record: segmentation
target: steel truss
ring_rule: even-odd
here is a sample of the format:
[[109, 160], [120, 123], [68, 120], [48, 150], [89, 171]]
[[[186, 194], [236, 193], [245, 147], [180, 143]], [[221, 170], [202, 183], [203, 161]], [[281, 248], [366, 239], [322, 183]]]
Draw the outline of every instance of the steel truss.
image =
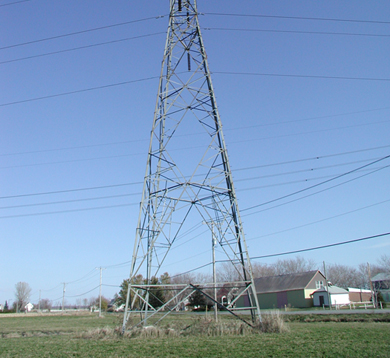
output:
[[[171, 300], [157, 309], [150, 304], [152, 288], [151, 279], [157, 276], [175, 243], [182, 245], [189, 242], [189, 233], [205, 224], [210, 230], [213, 244], [218, 250], [218, 255], [233, 266], [238, 272], [240, 283], [236, 285], [248, 298], [252, 320], [261, 319], [250, 261], [245, 239], [220, 119], [199, 24], [196, 0], [170, 0], [170, 10], [169, 23], [148, 154], [144, 184], [133, 252], [123, 326], [123, 331], [131, 312], [141, 311], [143, 324], [154, 314], [163, 310], [173, 311], [172, 302], [183, 302], [197, 291], [210, 298], [210, 285], [192, 283], [182, 287], [183, 291], [176, 292]], [[204, 236], [189, 244], [189, 248], [181, 252], [180, 259], [186, 253], [191, 253], [204, 244]], [[135, 277], [141, 273], [145, 273], [146, 285], [136, 284]], [[136, 310], [134, 306], [135, 299], [130, 301], [131, 292], [142, 303], [141, 308]], [[213, 286], [214, 291], [224, 283], [217, 283], [214, 278]], [[216, 301], [215, 297], [211, 297], [212, 301]]]

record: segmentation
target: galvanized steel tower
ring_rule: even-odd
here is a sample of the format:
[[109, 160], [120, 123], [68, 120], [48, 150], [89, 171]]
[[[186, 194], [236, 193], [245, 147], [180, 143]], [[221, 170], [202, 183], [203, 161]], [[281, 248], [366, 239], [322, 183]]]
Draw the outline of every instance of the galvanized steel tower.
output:
[[[165, 313], [175, 310], [196, 292], [204, 295], [216, 305], [221, 305], [211, 292], [227, 283], [216, 281], [215, 270], [213, 283], [201, 283], [194, 282], [165, 286], [171, 293], [168, 301], [154, 307], [152, 278], [157, 276], [176, 245], [189, 248], [180, 252], [180, 261], [185, 258], [185, 252], [194, 253], [199, 246], [218, 249], [218, 260], [230, 263], [237, 270], [240, 280], [227, 286], [236, 290], [235, 298], [226, 307], [233, 315], [235, 303], [240, 296], [245, 298], [253, 320], [261, 319], [250, 261], [245, 239], [220, 119], [199, 24], [196, 0], [170, 0], [169, 23], [147, 159], [143, 190], [131, 267], [123, 327], [124, 331], [130, 314], [137, 312], [141, 313], [141, 324], [161, 311]], [[189, 232], [200, 227], [208, 227], [211, 231], [201, 237], [191, 238]], [[147, 283], [135, 281], [138, 274], [143, 275]], [[188, 260], [182, 267], [184, 272], [190, 269]]]

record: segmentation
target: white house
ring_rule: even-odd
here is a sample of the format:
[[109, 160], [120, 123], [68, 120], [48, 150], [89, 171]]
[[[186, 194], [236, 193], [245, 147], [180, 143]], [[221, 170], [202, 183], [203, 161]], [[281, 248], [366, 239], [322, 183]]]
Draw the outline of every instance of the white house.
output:
[[27, 303], [24, 308], [25, 308], [25, 311], [28, 312], [29, 312], [33, 309], [34, 305], [31, 303]]
[[[331, 304], [332, 306], [349, 305], [350, 303], [349, 292], [342, 288], [335, 286], [328, 286]], [[313, 305], [317, 307], [329, 306], [328, 293], [326, 287], [322, 287], [312, 293], [313, 301]]]

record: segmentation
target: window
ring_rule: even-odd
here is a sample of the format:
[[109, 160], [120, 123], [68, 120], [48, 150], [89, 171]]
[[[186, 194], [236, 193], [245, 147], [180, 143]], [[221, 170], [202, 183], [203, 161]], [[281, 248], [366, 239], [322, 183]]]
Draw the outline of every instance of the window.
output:
[[320, 288], [324, 287], [323, 281], [316, 281], [316, 289], [320, 289]]

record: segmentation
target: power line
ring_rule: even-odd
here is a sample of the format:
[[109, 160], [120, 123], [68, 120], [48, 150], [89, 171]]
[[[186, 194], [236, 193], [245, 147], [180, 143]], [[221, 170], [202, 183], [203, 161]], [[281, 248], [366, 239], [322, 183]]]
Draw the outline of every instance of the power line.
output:
[[112, 205], [103, 206], [97, 207], [93, 207], [77, 209], [64, 210], [58, 211], [44, 212], [36, 213], [24, 214], [12, 215], [4, 216], [0, 216], [0, 219], [6, 219], [23, 217], [40, 216], [47, 215], [60, 214], [69, 213], [80, 212], [98, 210], [105, 209], [109, 209], [122, 207], [126, 207], [135, 205], [139, 205], [139, 202], [135, 203], [131, 203]]
[[283, 30], [261, 29], [256, 29], [234, 28], [210, 28], [204, 28], [204, 30], [230, 31], [249, 32], [275, 33], [284, 33], [301, 34], [324, 35], [350, 36], [363, 37], [383, 37], [385, 38], [390, 37], [390, 35], [384, 34], [357, 33], [335, 32], [310, 31], [290, 30]]
[[[39, 166], [58, 164], [73, 163], [106, 159], [121, 158], [140, 155], [144, 155], [144, 153], [139, 153], [123, 154], [117, 155], [96, 157], [81, 159], [64, 160], [58, 161], [38, 163], [16, 165], [4, 166], [0, 167], [0, 169], [4, 169], [21, 168]], [[256, 141], [287, 137], [302, 135], [317, 133], [319, 133], [336, 130], [353, 128], [363, 126], [385, 123], [390, 122], [387, 120], [385, 121], [381, 121], [354, 125], [325, 129], [312, 131], [295, 133], [281, 135], [269, 137], [264, 137], [252, 139], [248, 139], [230, 142], [230, 144], [247, 143], [251, 141]], [[172, 151], [179, 151], [185, 149], [201, 148], [202, 146], [196, 147], [187, 147], [172, 149]], [[127, 142], [130, 143], [130, 141]]]
[[96, 276], [96, 272], [94, 268], [93, 270], [92, 270], [84, 276], [79, 279], [65, 283], [68, 285], [68, 284], [72, 284], [78, 282], [82, 280], [93, 273], [95, 273], [95, 277]]
[[[266, 123], [248, 126], [244, 126], [229, 128], [224, 129], [225, 132], [230, 131], [235, 131], [245, 129], [277, 125], [284, 124], [294, 123], [313, 120], [320, 119], [337, 117], [351, 115], [356, 114], [367, 113], [377, 111], [386, 110], [390, 109], [390, 107], [383, 107], [381, 108], [371, 109], [359, 111], [348, 112], [337, 114], [304, 118], [302, 119]], [[69, 150], [98, 147], [125, 144], [139, 142], [145, 142], [148, 140], [138, 139], [134, 140], [124, 141], [95, 144], [79, 146], [67, 147], [51, 149], [47, 149], [30, 151], [9, 153], [0, 154], [0, 156], [9, 156], [40, 153]], [[190, 132], [192, 133], [180, 134], [176, 136], [186, 137], [192, 135], [197, 135], [203, 132], [196, 132], [198, 133]], [[109, 156], [104, 158], [110, 158]]]
[[[122, 158], [127, 157], [141, 155], [145, 154], [140, 152], [141, 153], [121, 154], [117, 155], [96, 157], [81, 159], [76, 159], [56, 161], [48, 162], [27, 164], [15, 165], [4, 166], [0, 167], [0, 169], [5, 169], [20, 168], [40, 166], [57, 164], [74, 163], [106, 159]], [[255, 141], [273, 139], [287, 137], [310, 134], [343, 129], [347, 129], [362, 126], [385, 123], [390, 122], [387, 120], [385, 121], [374, 122], [362, 124], [357, 124], [349, 126], [339, 127], [319, 130], [304, 132], [294, 133], [281, 135], [268, 137], [264, 137], [252, 139], [248, 139], [230, 142], [230, 144], [247, 143], [251, 141]], [[202, 146], [195, 147], [184, 147], [171, 150], [173, 151], [180, 151], [184, 149], [202, 148]]]
[[[310, 182], [330, 178], [332, 178], [336, 175], [335, 174], [327, 175], [301, 179], [275, 183], [263, 185], [259, 185], [237, 189], [235, 190], [239, 192], [245, 191], [261, 189], [279, 186]], [[376, 167], [372, 169], [365, 169], [357, 171], [359, 172], [365, 172], [369, 171], [370, 173], [362, 175], [361, 177], [365, 176], [371, 174], [380, 170], [388, 168], [390, 165], [386, 165], [384, 166]], [[247, 179], [239, 179], [234, 181], [237, 182], [244, 181]], [[326, 190], [336, 187], [337, 185], [327, 188]], [[253, 177], [249, 180], [254, 180], [258, 178]], [[347, 181], [340, 184], [349, 183], [351, 181]], [[359, 177], [352, 179], [355, 180], [361, 178]], [[272, 178], [272, 175], [268, 176]], [[341, 174], [336, 174], [339, 175]], [[318, 193], [320, 192], [315, 192]]]
[[[263, 175], [258, 176], [254, 177], [247, 177], [240, 179], [235, 179], [235, 182], [249, 181], [254, 180], [260, 179], [277, 177], [282, 176], [294, 174], [299, 174], [309, 172], [313, 172], [319, 170], [333, 168], [348, 165], [355, 164], [375, 160], [380, 158], [375, 158], [373, 159], [367, 159], [350, 162], [339, 163], [337, 164], [329, 165], [318, 167], [304, 169], [292, 171], [273, 174]], [[240, 170], [244, 170], [246, 169], [242, 169]]]
[[143, 35], [116, 40], [114, 40], [88, 45], [77, 47], [76, 47], [69, 49], [55, 51], [36, 55], [28, 56], [0, 62], [0, 64], [4, 64], [21, 61], [36, 58], [48, 56], [56, 54], [64, 53], [84, 49], [100, 46], [127, 41], [154, 36], [161, 34], [166, 34], [166, 32], [156, 32], [158, 33], [146, 34], [148, 35]]
[[[141, 191], [136, 193], [132, 193], [112, 195], [78, 199], [73, 199], [40, 203], [28, 204], [13, 205], [0, 207], [1, 210], [6, 209], [11, 209], [27, 207], [32, 207], [49, 205], [64, 204], [79, 202], [100, 200], [134, 196], [142, 195]], [[297, 171], [286, 172], [282, 173], [267, 175], [235, 180], [236, 182], [261, 179], [264, 178], [280, 176], [293, 174], [305, 172], [339, 166], [348, 165], [352, 163], [343, 163], [338, 165], [319, 167], [312, 169], [308, 169]], [[259, 189], [276, 186], [286, 185], [299, 183], [322, 179], [332, 177], [335, 175], [328, 175], [326, 176], [316, 177], [308, 179], [304, 179], [298, 180], [279, 183], [260, 186], [244, 188], [245, 189], [239, 189], [236, 191], [243, 191], [250, 190]], [[383, 166], [375, 169], [383, 169], [389, 166]], [[364, 162], [368, 160], [357, 161], [360, 162]], [[137, 183], [141, 185], [141, 182]], [[88, 188], [84, 189], [88, 191]]]
[[[332, 189], [337, 187], [359, 179], [377, 172], [383, 169], [390, 167], [390, 165], [386, 165], [388, 166], [383, 167], [373, 170], [369, 173], [361, 175], [352, 179], [346, 181], [332, 186], [318, 191], [313, 193], [308, 194], [304, 196], [276, 205], [268, 208], [257, 211], [247, 214], [243, 215], [245, 216], [249, 216], [261, 212], [266, 211], [295, 202], [303, 199]], [[261, 204], [265, 206], [265, 203]], [[280, 199], [276, 199], [275, 201], [279, 200]], [[294, 194], [293, 192], [292, 195]]]
[[9, 6], [9, 5], [13, 5], [26, 2], [28, 2], [31, 0], [19, 0], [21, 1], [10, 2], [12, 3], [1, 4], [0, 7]]
[[[245, 72], [216, 71], [212, 74], [232, 75], [255, 76], [281, 77], [288, 78], [303, 78], [324, 79], [347, 80], [370, 81], [381, 81], [386, 82], [390, 81], [390, 78], [380, 78], [358, 77], [331, 76], [319, 75], [310, 75], [288, 74], [265, 73]], [[110, 84], [94, 87], [66, 92], [49, 95], [11, 102], [4, 103], [0, 104], [0, 107], [3, 107], [18, 104], [36, 101], [53, 98], [75, 94], [91, 91], [108, 88], [130, 84], [135, 83], [147, 81], [155, 79], [160, 78], [160, 76], [154, 76], [150, 77]]]
[[141, 195], [141, 193], [130, 193], [128, 194], [120, 194], [116, 195], [104, 196], [90, 198], [76, 199], [59, 201], [40, 203], [28, 204], [16, 205], [10, 206], [0, 207], [0, 209], [10, 209], [26, 207], [31, 207], [49, 205], [61, 204], [70, 203], [99, 200], [116, 198], [132, 196], [139, 195]]
[[290, 251], [279, 253], [266, 255], [251, 257], [252, 260], [271, 257], [282, 256], [292, 254], [317, 250], [332, 247], [349, 244], [364, 241], [373, 239], [390, 235], [390, 231], [386, 233], [380, 234], [351, 240], [325, 245], [318, 246], [309, 248]]
[[[138, 142], [146, 142], [147, 140], [140, 139], [136, 139], [134, 140], [124, 141], [95, 144], [78, 146], [49, 149], [36, 150], [32, 151], [18, 152], [0, 154], [0, 156], [14, 156], [18, 155], [31, 154], [42, 153], [59, 151], [68, 150], [81, 149], [99, 147], [115, 145], [126, 144]], [[112, 157], [108, 157], [106, 158], [110, 158]]]
[[124, 81], [122, 82], [105, 85], [104, 85], [77, 90], [66, 92], [49, 95], [38, 97], [22, 100], [11, 102], [0, 104], [0, 107], [3, 107], [18, 104], [36, 101], [64, 96], [80, 93], [92, 91], [102, 89], [125, 85], [130, 84], [136, 83], [143, 82], [155, 79], [160, 78], [160, 76], [153, 76], [151, 77], [143, 78], [134, 80]]
[[306, 158], [293, 160], [289, 161], [279, 162], [248, 167], [235, 169], [234, 171], [238, 171], [252, 169], [264, 168], [266, 167], [283, 165], [290, 164], [307, 161], [318, 160], [320, 159], [346, 155], [369, 151], [373, 150], [382, 149], [390, 147], [390, 144], [385, 146], [373, 147], [351, 151], [343, 152], [338, 153]]
[[69, 189], [55, 191], [43, 192], [35, 193], [23, 194], [7, 196], [0, 197], [0, 199], [6, 199], [22, 197], [26, 197], [44, 195], [55, 194], [73, 192], [102, 189], [118, 187], [119, 187], [142, 184], [144, 182], [134, 182], [130, 183], [114, 184], [111, 185], [99, 186], [83, 188]]
[[[351, 240], [343, 241], [331, 244], [324, 245], [302, 249], [295, 250], [284, 252], [272, 254], [250, 257], [251, 260], [281, 256], [311, 251], [332, 247], [344, 245], [364, 241], [369, 240], [386, 236], [390, 235], [390, 231], [385, 233], [379, 234]], [[212, 264], [212, 262], [205, 264], [179, 274], [170, 277], [172, 278], [177, 277], [196, 271], [200, 269], [208, 266]], [[91, 292], [100, 286], [96, 286], [96, 287], [88, 291], [78, 295], [70, 296], [66, 296], [70, 298], [73, 297], [78, 297], [86, 294]], [[106, 268], [114, 267], [129, 263], [129, 261], [123, 263], [111, 265]], [[119, 285], [114, 285], [104, 284], [101, 286], [114, 287], [119, 287]], [[218, 263], [228, 262], [228, 260], [219, 260]], [[80, 279], [72, 282], [80, 281], [83, 278]]]
[[280, 234], [286, 232], [298, 229], [330, 220], [344, 216], [363, 210], [376, 206], [381, 205], [390, 201], [390, 199], [388, 199], [383, 201], [372, 204], [362, 207], [349, 211], [329, 217], [318, 220], [308, 223], [293, 227], [275, 232], [268, 234], [263, 235], [248, 239], [247, 240], [247, 241], [251, 241], [260, 239], [262, 238]]
[[197, 267], [193, 269], [187, 271], [173, 276], [170, 277], [172, 278], [177, 277], [193, 272], [205, 267], [210, 266], [208, 265], [212, 265], [212, 262], [205, 264]]
[[[319, 160], [321, 159], [347, 155], [388, 148], [390, 145], [382, 146], [361, 149], [352, 151], [342, 152], [324, 155], [293, 160], [273, 163], [266, 164], [255, 166], [244, 167], [235, 169], [234, 172], [240, 171], [257, 169], [261, 168], [291, 164], [308, 161]], [[102, 186], [89, 187], [72, 189], [67, 189], [55, 191], [42, 192], [36, 193], [30, 193], [14, 195], [0, 197], [0, 199], [6, 199], [35, 196], [56, 194], [72, 192], [85, 191], [119, 187], [135, 185], [139, 185], [144, 182], [132, 182], [128, 183], [114, 184]]]
[[159, 15], [161, 16], [157, 16], [140, 19], [129, 21], [113, 24], [94, 28], [78, 31], [68, 33], [39, 39], [11, 45], [0, 47], [0, 50], [18, 47], [31, 44], [48, 41], [51, 40], [61, 38], [92, 32], [110, 28], [141, 22], [157, 19], [163, 18], [165, 15]]
[[77, 295], [65, 296], [68, 298], [70, 298], [79, 297], [89, 293], [97, 289], [98, 287], [99, 289], [99, 285], [90, 290], [81, 294]]
[[321, 116], [310, 117], [301, 119], [283, 121], [275, 122], [271, 122], [260, 124], [253, 125], [249, 126], [243, 126], [232, 128], [228, 128], [223, 131], [228, 131], [252, 128], [260, 127], [273, 126], [284, 124], [294, 123], [308, 121], [320, 119], [331, 118], [345, 116], [356, 114], [368, 113], [371, 112], [390, 109], [390, 107], [383, 107], [381, 108], [371, 109], [359, 111], [348, 112], [337, 114]]
[[[351, 182], [372, 174], [377, 172], [383, 169], [390, 167], [390, 163], [389, 165], [375, 169], [370, 172], [351, 179], [343, 182], [324, 189], [320, 190], [316, 192], [312, 193], [306, 195], [277, 205], [264, 209], [247, 214], [243, 215], [245, 216], [249, 216], [261, 212], [266, 211], [295, 202], [314, 195], [330, 190], [339, 186], [344, 185]], [[270, 202], [278, 201], [282, 198], [278, 198]], [[290, 193], [290, 197], [291, 196], [297, 193], [298, 192]], [[259, 205], [259, 206], [266, 205], [266, 203], [264, 203]], [[246, 210], [245, 208], [244, 211]]]
[[242, 212], [254, 209], [255, 208], [266, 205], [273, 202], [281, 200], [306, 191], [325, 184], [338, 179], [347, 175], [351, 174], [367, 167], [389, 158], [390, 158], [390, 154], [379, 159], [373, 161], [367, 164], [346, 172], [319, 183], [313, 185], [303, 189], [297, 191], [293, 193], [288, 194], [272, 200], [267, 201], [267, 202], [255, 205], [242, 210], [241, 209]]
[[390, 24], [390, 21], [370, 20], [345, 19], [335, 18], [326, 18], [314, 17], [292, 16], [271, 15], [255, 14], [244, 14], [224, 13], [210, 12], [206, 12], [205, 15], [225, 16], [240, 17], [245, 17], [266, 18], [287, 19], [300, 20], [304, 20], [325, 21], [344, 22], [363, 23], [386, 24]]
[[232, 75], [256, 76], [278, 77], [295, 78], [304, 78], [323, 79], [346, 80], [374, 81], [383, 81], [387, 82], [390, 81], [390, 78], [384, 78], [362, 77], [356, 77], [336, 76], [314, 75], [287, 74], [267, 73], [245, 72], [214, 71], [213, 74]]

